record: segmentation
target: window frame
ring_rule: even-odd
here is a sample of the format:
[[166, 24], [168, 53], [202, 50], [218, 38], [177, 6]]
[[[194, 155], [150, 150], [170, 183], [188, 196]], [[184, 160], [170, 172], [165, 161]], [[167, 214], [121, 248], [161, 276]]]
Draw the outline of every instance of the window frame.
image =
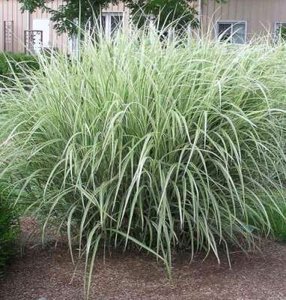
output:
[[[105, 19], [105, 23], [104, 34], [108, 37], [110, 38], [112, 35], [112, 29], [111, 31], [112, 25], [111, 18], [115, 16], [123, 17], [122, 18], [122, 26], [123, 28], [124, 18], [124, 12], [110, 12], [106, 11], [108, 12], [102, 12], [101, 14], [101, 18], [104, 17]], [[101, 25], [102, 27], [102, 24]]]
[[219, 26], [220, 24], [225, 25], [230, 25], [231, 27], [231, 35], [233, 35], [233, 26], [237, 24], [243, 24], [245, 28], [244, 37], [244, 42], [242, 43], [237, 43], [233, 42], [233, 38], [231, 38], [230, 42], [233, 44], [238, 44], [236, 45], [242, 44], [246, 44], [247, 42], [247, 21], [243, 20], [218, 20], [216, 23], [215, 32], [216, 38], [218, 41], [220, 37], [219, 32]]

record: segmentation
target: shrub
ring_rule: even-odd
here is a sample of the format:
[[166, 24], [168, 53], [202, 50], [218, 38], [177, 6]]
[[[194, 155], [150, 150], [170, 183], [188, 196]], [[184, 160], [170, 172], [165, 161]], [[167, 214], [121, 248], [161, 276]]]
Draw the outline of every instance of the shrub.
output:
[[207, 40], [171, 39], [163, 43], [158, 35], [151, 30], [146, 33], [132, 31], [129, 36], [119, 35], [111, 41], [98, 38], [96, 42], [85, 41], [79, 57], [70, 60], [63, 55], [55, 55], [49, 63], [43, 58], [40, 72], [31, 76], [34, 87], [30, 92], [18, 85], [18, 91], [2, 98], [3, 105], [2, 118], [6, 120], [1, 131], [6, 146], [1, 149], [2, 168], [14, 176], [14, 187], [20, 188], [19, 201], [22, 193], [30, 194], [30, 208], [39, 210], [45, 217], [45, 225], [52, 220], [66, 227], [70, 242], [78, 241], [80, 254], [86, 254], [87, 269], [91, 272], [96, 251], [100, 245], [126, 248], [132, 245], [148, 251], [164, 261], [169, 273], [172, 262], [172, 251], [176, 249], [188, 250], [192, 254], [201, 250], [214, 253], [220, 259], [219, 248], [224, 247], [228, 255], [230, 246], [235, 245], [245, 249], [255, 245], [257, 235], [268, 234], [271, 228], [267, 211], [271, 209], [282, 215], [276, 202], [277, 194], [283, 200], [283, 180], [285, 176], [285, 156], [283, 152], [283, 131], [286, 88], [286, 56], [285, 45], [273, 46], [267, 44], [234, 46]]
[[39, 63], [36, 57], [34, 56], [29, 55], [20, 53], [0, 53], [0, 88], [2, 87], [14, 85], [13, 80], [15, 74], [19, 77], [20, 75], [24, 73], [27, 68], [33, 70], [37, 70], [39, 67]]
[[7, 194], [3, 191], [3, 187], [1, 184], [0, 197], [0, 276], [1, 276], [6, 265], [14, 254], [16, 253], [15, 248], [16, 250], [15, 243], [16, 239], [19, 231], [17, 219], [17, 215], [14, 209], [11, 207], [11, 203], [8, 202]]

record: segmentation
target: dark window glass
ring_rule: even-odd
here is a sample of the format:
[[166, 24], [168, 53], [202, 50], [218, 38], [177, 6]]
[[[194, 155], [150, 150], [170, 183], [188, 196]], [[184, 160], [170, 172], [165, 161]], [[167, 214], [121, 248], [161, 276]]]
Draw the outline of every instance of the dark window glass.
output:
[[277, 34], [278, 38], [283, 40], [286, 41], [286, 23], [280, 23], [279, 25], [278, 23], [277, 30]]
[[218, 26], [218, 34], [220, 41], [227, 41], [231, 43], [240, 44], [241, 44], [245, 43], [245, 38], [246, 28], [245, 23], [219, 23]]
[[119, 15], [112, 15], [111, 18], [111, 35], [114, 35], [118, 29], [122, 26], [122, 23], [123, 17]]
[[218, 29], [218, 34], [221, 41], [225, 41], [230, 40], [231, 34], [231, 24], [219, 24]]

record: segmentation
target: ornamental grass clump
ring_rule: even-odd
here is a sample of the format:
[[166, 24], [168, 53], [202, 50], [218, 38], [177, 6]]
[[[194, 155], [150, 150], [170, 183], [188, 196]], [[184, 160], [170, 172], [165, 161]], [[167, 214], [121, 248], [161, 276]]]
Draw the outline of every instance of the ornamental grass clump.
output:
[[172, 252], [182, 249], [193, 255], [197, 252], [213, 253], [219, 261], [221, 247], [228, 256], [230, 246], [237, 246], [244, 250], [255, 245], [257, 237], [271, 232], [268, 210], [280, 212], [276, 201], [284, 198], [285, 169], [284, 138], [286, 83], [286, 49], [284, 45], [257, 44], [233, 45], [203, 39], [199, 40], [183, 37], [162, 38], [155, 30], [135, 31], [119, 34], [111, 40], [97, 37], [96, 41], [85, 40], [77, 56], [71, 58], [58, 54], [48, 59], [41, 57], [41, 70], [28, 75], [31, 85], [28, 90], [19, 84], [17, 89], [1, 97], [1, 131], [1, 176], [13, 178], [13, 189], [19, 190], [17, 203], [24, 201], [30, 210], [39, 212], [44, 218], [44, 228], [51, 222], [58, 224], [59, 228], [66, 229], [71, 249], [76, 244], [80, 255], [86, 258], [87, 273], [91, 274], [98, 247], [127, 249], [135, 247], [153, 254], [164, 262], [169, 273], [172, 263]]

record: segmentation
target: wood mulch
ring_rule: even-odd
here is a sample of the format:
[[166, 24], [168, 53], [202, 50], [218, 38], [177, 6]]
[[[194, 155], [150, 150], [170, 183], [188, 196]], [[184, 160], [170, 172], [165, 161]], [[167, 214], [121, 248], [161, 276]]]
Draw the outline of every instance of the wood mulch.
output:
[[[198, 257], [190, 264], [182, 257], [178, 257], [174, 264], [172, 280], [168, 280], [162, 266], [156, 263], [153, 258], [145, 255], [132, 253], [114, 253], [104, 259], [98, 258], [96, 263], [90, 300], [105, 299], [125, 299], [188, 300], [203, 300], [207, 299], [232, 300], [262, 300], [266, 299], [273, 300], [286, 299], [286, 244], [271, 242], [265, 242], [262, 253], [251, 254], [247, 257], [241, 253], [232, 253], [232, 270], [224, 260], [219, 266], [213, 256], [204, 261]], [[56, 247], [50, 246], [43, 248], [39, 245], [35, 246], [30, 243], [26, 248], [24, 255], [15, 259], [9, 267], [6, 277], [0, 280], [0, 300], [83, 300], [83, 277], [84, 267], [81, 263], [75, 268], [71, 261], [68, 249], [64, 244], [60, 244]], [[30, 227], [36, 227], [30, 222]]]

